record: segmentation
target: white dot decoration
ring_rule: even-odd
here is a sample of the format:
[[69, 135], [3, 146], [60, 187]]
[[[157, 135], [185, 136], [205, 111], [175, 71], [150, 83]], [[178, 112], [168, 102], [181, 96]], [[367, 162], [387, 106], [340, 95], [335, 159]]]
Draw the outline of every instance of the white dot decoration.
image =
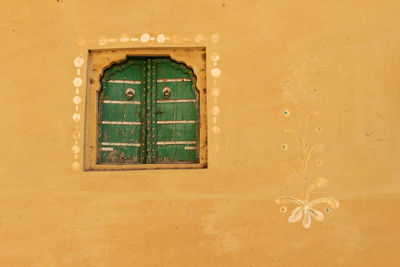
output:
[[288, 149], [288, 144], [284, 143], [286, 144], [282, 144], [281, 147], [282, 150], [285, 151]]
[[219, 134], [220, 132], [220, 128], [218, 126], [214, 126], [212, 129], [213, 133], [215, 134]]
[[212, 114], [216, 116], [219, 114], [220, 110], [219, 106], [215, 105], [217, 106], [213, 106], [212, 110]]
[[219, 96], [220, 92], [220, 89], [216, 87], [212, 89], [212, 95], [215, 97]]
[[84, 46], [85, 44], [85, 39], [81, 37], [81, 38], [78, 39], [77, 44], [79, 46]]
[[79, 87], [82, 85], [82, 79], [79, 77], [75, 77], [77, 78], [74, 78], [73, 82], [74, 86]]
[[286, 117], [290, 116], [290, 111], [288, 110], [284, 110], [283, 113], [284, 116]]
[[73, 145], [75, 146], [72, 146], [73, 153], [76, 153], [74, 154], [79, 153], [79, 146], [77, 145]]
[[73, 103], [77, 105], [81, 103], [81, 98], [79, 96], [75, 96], [73, 99]]
[[[147, 43], [153, 41], [160, 43], [164, 43], [168, 41], [176, 43], [193, 41], [192, 37], [183, 37], [175, 35], [171, 36], [167, 36], [162, 33], [152, 36], [148, 33], [145, 32], [138, 37], [132, 38], [127, 34], [122, 34], [118, 39], [118, 36], [113, 36], [107, 37], [104, 35], [99, 36], [97, 40], [93, 39], [87, 40], [82, 37], [80, 37], [77, 41], [80, 51], [73, 61], [73, 63], [76, 68], [76, 76], [73, 80], [74, 90], [76, 95], [72, 98], [72, 102], [75, 104], [74, 108], [75, 112], [72, 116], [72, 120], [76, 123], [75, 126], [81, 121], [81, 116], [78, 112], [79, 106], [83, 101], [81, 97], [79, 96], [80, 88], [83, 84], [83, 80], [81, 76], [81, 67], [85, 65], [84, 54], [82, 50], [85, 45], [90, 43], [94, 44], [98, 43], [98, 45], [103, 46], [110, 45], [117, 42], [124, 43], [139, 41], [143, 43]], [[212, 96], [214, 96], [214, 106], [211, 107], [212, 118], [214, 122], [213, 126], [210, 130], [215, 134], [220, 134], [221, 130], [217, 125], [217, 117], [220, 112], [220, 108], [217, 104], [217, 100], [220, 93], [220, 88], [214, 87], [211, 91]], [[78, 160], [80, 149], [78, 144], [81, 137], [81, 134], [77, 129], [72, 132], [73, 143], [72, 150], [74, 154], [74, 161], [72, 164], [72, 168], [75, 172], [80, 170], [80, 164]], [[211, 64], [210, 73], [212, 77], [217, 78], [221, 76], [222, 72], [217, 63], [220, 59], [220, 56], [216, 51], [210, 55]], [[218, 43], [220, 39], [218, 34], [209, 35], [205, 36], [201, 34], [196, 34], [194, 40], [197, 43], [207, 42]], [[213, 144], [212, 149], [217, 152], [220, 149], [218, 144]], [[214, 85], [217, 85], [217, 79], [214, 79]]]
[[100, 38], [99, 41], [99, 45], [102, 46], [106, 45], [107, 43], [108, 42], [106, 38]]
[[211, 59], [213, 62], [217, 62], [219, 59], [220, 58], [218, 53], [214, 53], [211, 55]]
[[181, 38], [180, 37], [175, 35], [175, 37], [174, 35], [172, 39], [174, 43], [177, 43], [181, 41]]
[[211, 71], [211, 75], [214, 77], [220, 77], [221, 75], [221, 70], [218, 68], [213, 68]]
[[84, 59], [81, 57], [76, 57], [74, 60], [74, 66], [78, 68], [82, 66], [84, 62]]
[[128, 42], [130, 40], [129, 36], [125, 35], [123, 35], [120, 37], [120, 41], [121, 43], [125, 43]]
[[73, 121], [78, 122], [80, 121], [80, 114], [78, 113], [74, 113], [72, 117]]
[[73, 164], [72, 162], [72, 169], [75, 171], [79, 171], [79, 168], [80, 166], [78, 162], [74, 162]]
[[219, 42], [219, 35], [218, 34], [214, 34], [211, 36], [211, 40], [214, 44], [215, 43]]
[[162, 43], [164, 43], [166, 39], [165, 35], [163, 34], [158, 34], [157, 37], [157, 42]]
[[144, 43], [148, 42], [150, 39], [150, 34], [146, 33], [143, 33], [140, 38], [140, 41]]
[[202, 42], [204, 39], [203, 35], [199, 34], [195, 37], [195, 42], [198, 43]]
[[75, 140], [79, 140], [80, 138], [80, 132], [78, 131], [74, 131], [72, 135], [73, 139]]

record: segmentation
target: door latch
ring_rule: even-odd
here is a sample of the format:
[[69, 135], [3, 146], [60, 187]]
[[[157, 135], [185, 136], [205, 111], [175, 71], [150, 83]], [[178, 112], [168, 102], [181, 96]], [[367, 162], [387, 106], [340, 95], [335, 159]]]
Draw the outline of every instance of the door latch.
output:
[[171, 89], [168, 87], [164, 87], [162, 91], [163, 97], [165, 98], [169, 98], [171, 94]]
[[126, 91], [126, 97], [129, 99], [134, 99], [135, 95], [135, 90], [132, 88], [127, 88]]

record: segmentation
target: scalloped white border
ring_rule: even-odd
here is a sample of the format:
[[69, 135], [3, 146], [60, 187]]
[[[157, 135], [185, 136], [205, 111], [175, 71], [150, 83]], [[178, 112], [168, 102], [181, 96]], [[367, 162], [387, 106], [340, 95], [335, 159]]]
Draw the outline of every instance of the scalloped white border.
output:
[[73, 121], [72, 134], [72, 152], [73, 156], [72, 171], [82, 171], [81, 163], [82, 153], [82, 149], [83, 125], [82, 120], [83, 116], [80, 112], [84, 109], [80, 106], [83, 102], [82, 92], [81, 88], [85, 86], [86, 75], [85, 71], [86, 63], [84, 57], [84, 53], [93, 46], [96, 46], [96, 44], [102, 48], [133, 48], [129, 45], [136, 45], [133, 47], [143, 47], [147, 48], [160, 47], [164, 47], [171, 44], [178, 47], [183, 47], [191, 45], [197, 45], [206, 46], [207, 50], [207, 55], [211, 61], [206, 60], [206, 64], [210, 62], [209, 75], [207, 75], [207, 84], [212, 96], [210, 115], [212, 122], [211, 131], [215, 136], [211, 151], [215, 153], [219, 152], [219, 141], [218, 136], [221, 131], [217, 119], [221, 109], [218, 105], [218, 97], [221, 91], [218, 85], [218, 79], [222, 73], [219, 66], [220, 56], [216, 48], [220, 38], [218, 32], [206, 38], [203, 34], [198, 34], [193, 37], [184, 37], [177, 35], [168, 36], [162, 33], [154, 35], [145, 32], [139, 35], [131, 34], [123, 34], [118, 38], [101, 36], [96, 40], [80, 37], [77, 41], [78, 54], [73, 61], [75, 75], [72, 80], [74, 95], [72, 99], [73, 106], [72, 123]]

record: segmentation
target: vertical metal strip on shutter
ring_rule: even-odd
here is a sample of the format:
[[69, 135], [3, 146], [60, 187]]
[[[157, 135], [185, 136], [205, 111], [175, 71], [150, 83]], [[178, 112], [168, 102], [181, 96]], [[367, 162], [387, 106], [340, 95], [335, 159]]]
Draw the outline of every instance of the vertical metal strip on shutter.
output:
[[147, 133], [146, 127], [147, 113], [146, 109], [147, 97], [147, 66], [146, 61], [143, 62], [143, 66], [141, 69], [142, 85], [141, 90], [142, 88], [141, 94], [142, 98], [141, 113], [140, 119], [142, 124], [141, 129], [141, 161], [142, 163], [146, 163], [147, 155], [147, 148], [146, 144], [147, 140], [146, 131]]
[[156, 90], [156, 81], [155, 64], [155, 60], [154, 57], [151, 61], [152, 81], [151, 94], [152, 98], [151, 105], [151, 121], [152, 125], [151, 130], [151, 148], [152, 146], [151, 152], [152, 150], [151, 157], [151, 163], [156, 163], [156, 141], [157, 131], [156, 124], [157, 120], [156, 115], [156, 105], [157, 101]]
[[152, 96], [151, 89], [152, 85], [151, 81], [152, 77], [151, 72], [151, 59], [147, 57], [146, 61], [146, 65], [145, 70], [147, 74], [146, 79], [146, 110], [146, 121], [145, 119], [146, 125], [146, 156], [146, 163], [150, 163], [151, 162], [152, 152], [152, 148], [151, 144], [152, 140], [151, 136], [152, 130], [151, 106]]

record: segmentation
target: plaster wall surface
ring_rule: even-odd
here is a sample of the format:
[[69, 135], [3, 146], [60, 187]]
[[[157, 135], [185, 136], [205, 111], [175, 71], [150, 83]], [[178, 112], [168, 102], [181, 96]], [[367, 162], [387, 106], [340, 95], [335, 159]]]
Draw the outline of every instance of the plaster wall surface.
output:
[[[400, 1], [338, 0], [190, 1], [26, 0], [2, 0], [0, 4], [0, 79], [2, 83], [0, 91], [0, 266], [356, 266], [400, 266], [400, 214], [398, 208], [400, 204]], [[77, 125], [73, 122], [75, 88], [72, 82], [77, 73], [72, 61], [83, 51], [84, 59], [88, 48], [139, 47], [168, 47], [205, 46], [208, 52], [217, 51], [220, 57], [218, 65], [223, 73], [217, 80], [213, 79], [211, 54], [207, 53], [208, 141], [208, 168], [195, 170], [85, 171], [70, 168], [74, 160], [72, 135]], [[312, 217], [311, 227], [305, 228], [302, 222], [289, 223], [288, 219], [296, 205], [292, 203], [277, 204], [275, 200], [283, 196], [293, 196], [301, 200], [316, 180], [321, 182], [312, 193], [311, 199], [327, 197], [337, 199], [340, 207], [318, 206], [325, 218], [321, 222]], [[306, 125], [313, 115], [305, 140], [308, 146], [319, 145], [309, 161], [306, 176], [302, 162], [304, 147], [298, 145], [293, 131]], [[144, 32], [154, 36], [161, 33], [172, 38], [164, 44], [120, 42], [120, 36], [140, 37]], [[217, 104], [210, 90], [216, 87], [221, 88]], [[101, 38], [116, 38], [117, 42], [100, 45]], [[219, 105], [219, 114], [213, 122], [212, 105]], [[209, 39], [199, 42], [194, 41], [199, 34]], [[218, 43], [210, 40], [216, 33], [219, 37]], [[77, 160], [82, 167], [82, 150]], [[78, 46], [78, 40], [85, 40], [85, 46]], [[83, 134], [82, 119], [78, 127]], [[215, 123], [220, 130], [212, 131]], [[84, 102], [78, 108], [84, 110]], [[85, 85], [80, 94], [84, 96]]]

